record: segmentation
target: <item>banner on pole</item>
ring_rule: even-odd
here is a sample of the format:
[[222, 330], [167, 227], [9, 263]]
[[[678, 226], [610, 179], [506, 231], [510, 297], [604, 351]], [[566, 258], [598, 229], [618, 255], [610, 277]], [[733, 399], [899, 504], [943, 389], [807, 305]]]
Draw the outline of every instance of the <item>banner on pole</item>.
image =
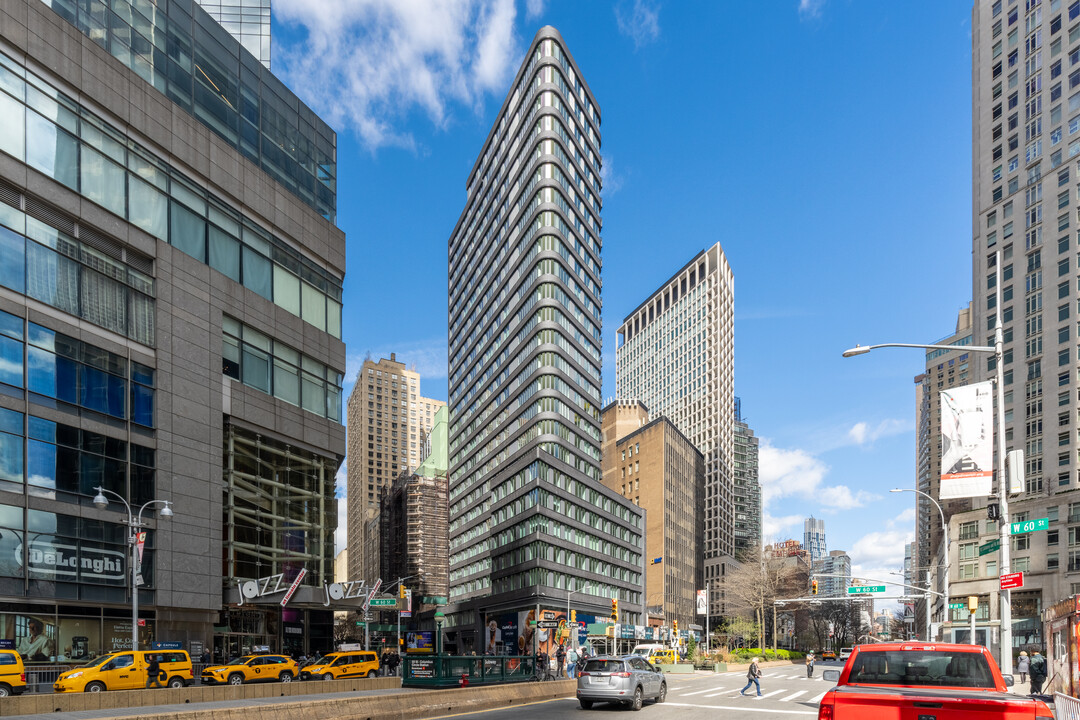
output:
[[993, 457], [993, 398], [992, 383], [988, 381], [940, 391], [942, 447], [940, 499], [965, 498], [987, 496], [992, 493]]
[[706, 588], [701, 590], [697, 590], [696, 601], [696, 615], [707, 615], [708, 591]]

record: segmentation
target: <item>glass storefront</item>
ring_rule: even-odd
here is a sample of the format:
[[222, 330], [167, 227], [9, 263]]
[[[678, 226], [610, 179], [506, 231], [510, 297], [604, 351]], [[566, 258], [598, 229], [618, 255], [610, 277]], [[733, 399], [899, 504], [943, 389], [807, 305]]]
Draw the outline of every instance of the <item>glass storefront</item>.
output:
[[[19, 652], [27, 664], [66, 664], [84, 662], [101, 654], [131, 648], [131, 614], [128, 608], [92, 608], [48, 604], [44, 605], [9, 603], [0, 603], [0, 641]], [[154, 641], [171, 639], [156, 637], [156, 626], [153, 618], [140, 619], [139, 638], [140, 646], [146, 648]]]

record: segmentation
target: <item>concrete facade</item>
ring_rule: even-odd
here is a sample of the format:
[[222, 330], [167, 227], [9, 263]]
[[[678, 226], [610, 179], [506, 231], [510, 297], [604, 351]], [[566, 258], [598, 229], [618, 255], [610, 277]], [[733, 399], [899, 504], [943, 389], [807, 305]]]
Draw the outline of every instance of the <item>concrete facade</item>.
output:
[[709, 584], [710, 616], [720, 616], [721, 581], [728, 562], [735, 554], [734, 509], [734, 442], [735, 428], [734, 361], [734, 275], [719, 243], [695, 256], [626, 317], [617, 331], [616, 370], [616, 398], [643, 401], [655, 415], [667, 416], [706, 457], [705, 523], [704, 528], [705, 580]]
[[[255, 574], [232, 574], [261, 556], [265, 575], [308, 569], [305, 585], [312, 590], [332, 577], [334, 517], [333, 478], [345, 450], [345, 431], [332, 407], [346, 359], [343, 342], [282, 306], [116, 213], [115, 198], [88, 196], [100, 123], [127, 142], [129, 161], [135, 148], [167, 175], [173, 199], [185, 192], [186, 203], [208, 202], [213, 223], [236, 217], [253, 233], [251, 240], [320, 270], [320, 281], [344, 278], [345, 234], [206, 126], [44, 4], [16, 2], [0, 5], [0, 49], [8, 76], [46, 83], [64, 95], [63, 104], [77, 115], [83, 145], [71, 144], [71, 152], [81, 153], [83, 176], [75, 183], [63, 165], [73, 157], [57, 152], [51, 173], [6, 145], [0, 155], [5, 222], [24, 222], [28, 238], [43, 221], [84, 246], [84, 259], [96, 247], [114, 268], [136, 268], [152, 282], [152, 330], [140, 342], [87, 319], [94, 287], [84, 278], [79, 312], [33, 298], [36, 266], [26, 291], [0, 286], [0, 311], [84, 343], [84, 352], [105, 352], [153, 370], [152, 423], [141, 427], [89, 409], [85, 399], [67, 403], [35, 393], [8, 383], [0, 395], [0, 408], [28, 416], [32, 438], [34, 417], [154, 451], [153, 478], [148, 497], [172, 501], [173, 518], [148, 520], [152, 553], [143, 563], [149, 586], [139, 593], [147, 630], [140, 643], [157, 638], [228, 650], [227, 591]], [[274, 353], [294, 352], [321, 367], [304, 401], [322, 398], [319, 414], [267, 392], [228, 375], [227, 327], [263, 328]], [[294, 458], [296, 478], [284, 481], [289, 490], [313, 501], [311, 513], [294, 517], [290, 538], [280, 529], [249, 546], [240, 538], [253, 527], [231, 510], [234, 502], [265, 493], [270, 481], [259, 469], [240, 482], [234, 459], [247, 452], [233, 442], [248, 443], [269, 467], [284, 468], [284, 454]], [[105, 617], [101, 640], [91, 640], [92, 650], [109, 650], [107, 617], [122, 617], [131, 600], [126, 581], [101, 590], [38, 583], [55, 575], [32, 566], [22, 579], [5, 579], [0, 589], [4, 602], [63, 625], [64, 611], [50, 610], [49, 602], [80, 603], [88, 613]], [[16, 489], [6, 484], [0, 502], [15, 514], [52, 513], [94, 524], [121, 539], [126, 532], [121, 502], [100, 510], [89, 504], [90, 486], [68, 496]], [[284, 641], [277, 623], [260, 625], [259, 639], [280, 647]], [[193, 241], [173, 227], [168, 234], [175, 243]], [[242, 365], [253, 373], [260, 360], [246, 355]], [[265, 258], [251, 256], [251, 273]], [[28, 121], [27, 148], [35, 146]], [[80, 388], [90, 370], [80, 370]]]

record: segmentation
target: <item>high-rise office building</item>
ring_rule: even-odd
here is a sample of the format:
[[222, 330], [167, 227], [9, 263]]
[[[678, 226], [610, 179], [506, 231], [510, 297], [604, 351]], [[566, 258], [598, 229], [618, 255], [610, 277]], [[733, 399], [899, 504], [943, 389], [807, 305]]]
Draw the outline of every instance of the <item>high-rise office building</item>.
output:
[[735, 558], [740, 561], [747, 557], [751, 557], [758, 553], [762, 546], [762, 505], [758, 465], [759, 451], [758, 439], [743, 418], [741, 411], [741, 401], [736, 396], [733, 453], [733, 498]]
[[[956, 350], [939, 348], [925, 351], [925, 372], [915, 377], [916, 395], [916, 489], [937, 500], [947, 515], [971, 509], [972, 503], [968, 499], [939, 500], [941, 466], [941, 391], [969, 384], [974, 379], [973, 356], [963, 348], [972, 344], [971, 303], [959, 311], [954, 333], [931, 344], [956, 346]], [[915, 556], [912, 563], [912, 575], [915, 587], [926, 587], [928, 582], [936, 592], [943, 592], [945, 563], [941, 511], [926, 495], [915, 495]], [[931, 621], [938, 624], [944, 620], [944, 601], [936, 596], [930, 607]], [[926, 602], [924, 596], [915, 601], [916, 628], [925, 628]], [[984, 531], [992, 533], [993, 529], [984, 525]]]
[[466, 183], [467, 203], [449, 239], [450, 551], [450, 605], [446, 611], [447, 644], [458, 651], [526, 649], [535, 636], [528, 620], [565, 614], [567, 594], [580, 622], [592, 615], [608, 616], [614, 599], [624, 622], [640, 621], [644, 524], [640, 509], [600, 482], [601, 305], [601, 174], [599, 106], [557, 30], [545, 26], [536, 35]]
[[[1080, 75], [1074, 62], [1080, 52], [1080, 26], [1075, 2], [975, 1], [972, 12], [972, 179], [972, 329], [974, 345], [993, 345], [997, 308], [998, 269], [1000, 274], [1006, 451], [1025, 450], [1025, 492], [1009, 500], [1010, 520], [1050, 518], [1049, 530], [1013, 536], [1010, 567], [1001, 567], [999, 553], [978, 554], [978, 546], [999, 537], [998, 531], [987, 532], [986, 498], [974, 499], [972, 511], [951, 515], [951, 595], [981, 597], [977, 620], [1000, 620], [999, 574], [1025, 570], [1025, 587], [1010, 592], [1013, 653], [1028, 645], [1043, 646], [1041, 610], [1080, 590], [1080, 582], [1068, 573], [1080, 570], [1080, 558], [1067, 540], [1080, 531], [1078, 440], [1078, 354], [1076, 340], [1080, 293], [1077, 275], [1078, 175], [1076, 154], [1080, 149]], [[971, 355], [976, 380], [992, 380], [996, 374], [993, 355]], [[967, 611], [954, 612], [951, 637], [967, 637]], [[977, 640], [1001, 638], [1000, 632], [979, 626]]]
[[[818, 590], [820, 596], [841, 597], [845, 595], [846, 589], [851, 583], [851, 560], [846, 551], [829, 551], [812, 562], [813, 571], [819, 582]], [[840, 576], [838, 577], [825, 577], [827, 576]]]
[[703, 587], [703, 556], [701, 547], [703, 514], [699, 512], [704, 496], [704, 457], [670, 421], [662, 417], [650, 421], [648, 410], [639, 401], [615, 401], [602, 410], [602, 467], [604, 484], [632, 501], [646, 513], [645, 551], [648, 562], [645, 575], [645, 601], [650, 619], [671, 629], [677, 620], [682, 630], [698, 629], [704, 633], [704, 619], [696, 615], [696, 591]]
[[[345, 263], [345, 236], [333, 223], [336, 135], [200, 8], [183, 3], [122, 5], [15, 2], [0, 4], [0, 460], [0, 621], [6, 638], [22, 639], [32, 618], [41, 623], [53, 646], [47, 661], [69, 663], [132, 644], [127, 501], [136, 513], [149, 500], [171, 501], [172, 517], [162, 516], [160, 503], [146, 508], [138, 644], [148, 648], [150, 640], [180, 641], [194, 656], [207, 646], [221, 659], [264, 645], [286, 652], [311, 652], [332, 643], [332, 613], [322, 605], [323, 582], [333, 579], [335, 514], [334, 476], [346, 449], [340, 404], [345, 351], [341, 338], [341, 292]], [[260, 595], [257, 580], [279, 576], [286, 586], [303, 570], [307, 573], [284, 609], [279, 594]], [[166, 36], [186, 60], [157, 49]], [[101, 510], [91, 502], [101, 486], [110, 504]], [[238, 607], [242, 587], [256, 590]]]
[[347, 459], [347, 510], [349, 557], [349, 579], [374, 583], [380, 573], [379, 540], [369, 530], [378, 526], [374, 521], [379, 512], [381, 491], [389, 487], [399, 475], [410, 474], [420, 463], [425, 442], [434, 422], [433, 412], [446, 403], [420, 396], [420, 375], [396, 359], [396, 352], [378, 361], [365, 359], [347, 403], [348, 452]]
[[705, 579], [709, 586], [710, 616], [719, 616], [721, 594], [719, 585], [726, 572], [725, 566], [735, 554], [734, 511], [734, 277], [719, 243], [698, 254], [626, 317], [617, 332], [616, 371], [616, 397], [626, 400], [641, 400], [654, 415], [666, 415], [706, 457], [706, 479], [704, 539]]
[[804, 528], [803, 543], [804, 549], [808, 552], [811, 563], [815, 562], [825, 556], [827, 552], [827, 546], [825, 532], [825, 525], [824, 520], [811, 517], [804, 520]]
[[210, 16], [239, 41], [241, 45], [269, 70], [271, 66], [271, 0], [197, 0], [198, 4], [204, 8]]

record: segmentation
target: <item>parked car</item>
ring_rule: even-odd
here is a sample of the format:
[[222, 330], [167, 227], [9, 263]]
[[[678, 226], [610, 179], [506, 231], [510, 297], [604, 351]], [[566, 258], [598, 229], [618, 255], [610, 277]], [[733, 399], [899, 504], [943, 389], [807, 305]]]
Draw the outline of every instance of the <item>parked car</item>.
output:
[[1003, 676], [988, 650], [983, 646], [954, 644], [882, 643], [856, 647], [843, 670], [827, 670], [822, 674], [825, 682], [838, 682], [821, 700], [818, 716], [820, 720], [862, 720], [866, 718], [934, 718], [938, 720], [977, 718], [981, 720], [1016, 720], [1054, 717], [1043, 701], [1008, 692], [1007, 688], [1013, 684], [1013, 676]]
[[300, 677], [303, 680], [331, 680], [355, 677], [374, 677], [378, 674], [379, 666], [379, 660], [376, 652], [362, 651], [340, 651], [326, 654], [302, 670]]
[[201, 677], [203, 683], [209, 685], [222, 684], [239, 685], [251, 682], [290, 682], [300, 674], [296, 661], [284, 655], [267, 654], [263, 655], [248, 655], [237, 658], [224, 665], [207, 666], [202, 672]]
[[13, 650], [0, 650], [0, 696], [21, 695], [26, 689], [26, 676], [24, 664], [21, 655]]
[[822, 661], [827, 660], [836, 660], [837, 658], [835, 651], [829, 650], [821, 652], [820, 657]]
[[164, 677], [163, 685], [172, 688], [180, 688], [190, 684], [193, 678], [192, 662], [187, 652], [182, 650], [163, 651], [125, 651], [109, 653], [98, 657], [79, 667], [61, 673], [53, 685], [54, 692], [99, 692], [107, 690], [141, 689], [147, 686], [147, 671], [151, 656], [158, 656], [160, 671]]
[[645, 698], [652, 698], [658, 703], [665, 702], [667, 691], [666, 680], [662, 671], [652, 665], [646, 658], [634, 654], [623, 656], [599, 656], [588, 659], [578, 678], [577, 695], [582, 709], [590, 709], [595, 702], [613, 702], [627, 705], [636, 710], [640, 710]]

